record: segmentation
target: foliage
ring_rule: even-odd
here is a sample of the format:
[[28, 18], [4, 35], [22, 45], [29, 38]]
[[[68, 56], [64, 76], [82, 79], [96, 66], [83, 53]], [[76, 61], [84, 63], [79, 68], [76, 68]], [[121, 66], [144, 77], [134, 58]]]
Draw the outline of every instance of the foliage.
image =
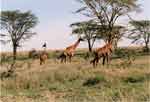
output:
[[150, 42], [150, 20], [141, 20], [139, 21], [130, 21], [131, 26], [132, 24], [133, 29], [131, 29], [131, 34], [129, 34], [128, 38], [133, 39], [133, 42], [132, 43], [138, 42], [146, 44], [145, 45], [145, 51], [149, 52], [147, 51], [149, 51], [149, 47], [148, 46]]
[[115, 24], [119, 17], [124, 16], [124, 15], [129, 13], [130, 12], [138, 9], [139, 7], [138, 3], [137, 5], [137, 0], [78, 0], [82, 5], [82, 7], [75, 12], [80, 13], [81, 13], [93, 19], [95, 19], [100, 23], [104, 30], [108, 32], [109, 33], [105, 33], [107, 37], [107, 39], [105, 40], [109, 41], [113, 39], [114, 37], [113, 33], [111, 33]]
[[[94, 22], [92, 20], [90, 21], [82, 22], [78, 22], [71, 24], [72, 29], [73, 27], [72, 34], [78, 34], [78, 35], [83, 37], [85, 40], [86, 38], [86, 40], [88, 43], [88, 47], [90, 52], [92, 52], [92, 48], [97, 37], [98, 38], [97, 34], [98, 36], [97, 30], [99, 26], [100, 25], [98, 25]], [[100, 36], [99, 37], [100, 39]]]
[[18, 10], [14, 10], [16, 11], [2, 11], [0, 17], [1, 30], [2, 28], [4, 33], [5, 34], [0, 34], [2, 38], [1, 39], [2, 42], [4, 43], [11, 42], [13, 49], [13, 57], [15, 61], [16, 59], [16, 55], [18, 46], [19, 47], [21, 47], [21, 43], [29, 39], [34, 35], [36, 34], [31, 31], [31, 30], [37, 23], [37, 17], [29, 11], [25, 12], [22, 12]]
[[[83, 37], [85, 40], [86, 38], [86, 40], [88, 44], [89, 51], [92, 52], [92, 49], [94, 44], [96, 40], [104, 40], [107, 44], [107, 40], [108, 36], [105, 34], [109, 33], [109, 30], [103, 29], [103, 26], [98, 22], [96, 22], [92, 20], [88, 21], [80, 22], [78, 22], [71, 24], [72, 29], [73, 27], [72, 34], [76, 34]], [[117, 42], [123, 37], [127, 30], [124, 26], [119, 25], [115, 25], [113, 28], [111, 33], [114, 35], [114, 45], [116, 49], [117, 46]], [[108, 24], [107, 27], [105, 24], [105, 28], [108, 28]]]
[[129, 83], [138, 83], [142, 82], [146, 80], [149, 81], [147, 79], [149, 78], [146, 78], [146, 75], [143, 75], [134, 73], [133, 75], [128, 75], [128, 77], [125, 77], [123, 80], [124, 82]]
[[[149, 98], [149, 92], [147, 89], [147, 83], [150, 77], [150, 73], [147, 70], [148, 62], [144, 61], [148, 55], [138, 55], [135, 61], [134, 65], [126, 67], [124, 69], [116, 65], [119, 63], [117, 59], [112, 59], [111, 64], [107, 66], [103, 66], [100, 64], [97, 68], [92, 68], [92, 67], [86, 59], [86, 61], [79, 57], [74, 58], [72, 63], [63, 64], [61, 63], [56, 63], [53, 59], [49, 59], [47, 63], [43, 66], [39, 66], [39, 61], [30, 59], [24, 61], [17, 59], [16, 75], [8, 77], [1, 81], [1, 96], [2, 101], [7, 102], [12, 102], [12, 96], [14, 101], [18, 101], [23, 98], [26, 99], [37, 100], [41, 100], [41, 98], [45, 98], [47, 102], [51, 99], [51, 94], [54, 95], [56, 102], [59, 101], [64, 102], [62, 101], [70, 102], [74, 101], [81, 102], [99, 102], [99, 100], [111, 102], [114, 101], [128, 101], [133, 100], [131, 101], [136, 102], [147, 101]], [[2, 71], [6, 68], [4, 63], [2, 67]], [[49, 52], [51, 55], [57, 52]], [[23, 52], [22, 56], [23, 55], [28, 55]], [[29, 62], [31, 62], [29, 67], [28, 64]], [[123, 52], [126, 49], [122, 49]], [[124, 56], [122, 59], [126, 59]], [[82, 84], [86, 83], [85, 86]], [[125, 52], [129, 52], [129, 50]], [[85, 51], [81, 50], [83, 52]]]
[[106, 82], [106, 80], [104, 76], [96, 75], [98, 76], [96, 76], [92, 78], [87, 79], [83, 84], [83, 86], [92, 86], [102, 82]]

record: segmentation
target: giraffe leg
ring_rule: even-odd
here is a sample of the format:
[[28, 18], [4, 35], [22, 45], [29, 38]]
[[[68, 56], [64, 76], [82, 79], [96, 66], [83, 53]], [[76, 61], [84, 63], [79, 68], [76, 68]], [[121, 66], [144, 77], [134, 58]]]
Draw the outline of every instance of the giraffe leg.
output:
[[107, 63], [110, 64], [110, 56], [107, 56]]
[[107, 54], [107, 63], [110, 64], [110, 61], [111, 59], [109, 54]]
[[99, 61], [99, 57], [97, 57], [96, 62], [96, 67]]
[[106, 55], [107, 65], [109, 62], [109, 56], [107, 52], [106, 54], [105, 57]]
[[98, 57], [94, 58], [93, 63], [93, 67], [96, 67], [97, 66], [96, 62], [97, 58]]
[[70, 54], [69, 59], [70, 64], [71, 62], [71, 60], [72, 56]]
[[89, 62], [91, 63], [89, 64], [93, 64], [93, 67], [95, 67], [95, 58]]
[[40, 56], [40, 65], [42, 65], [42, 60]]
[[44, 62], [40, 61], [40, 65], [44, 64], [42, 63]]
[[93, 64], [93, 67], [96, 67], [98, 63], [99, 59], [100, 58], [96, 57], [94, 59], [89, 62]]
[[66, 58], [66, 55], [64, 53], [62, 54], [57, 58], [60, 58], [61, 59], [61, 63], [65, 62]]
[[65, 62], [64, 61], [64, 57], [62, 55], [61, 57], [61, 63]]
[[107, 56], [103, 55], [103, 61], [102, 63], [104, 66], [105, 62], [105, 57]]
[[63, 58], [61, 58], [61, 63], [63, 63]]
[[96, 52], [94, 52], [94, 59], [89, 63], [93, 63], [93, 66], [96, 67], [99, 61], [100, 57], [100, 55]]
[[64, 61], [66, 64], [67, 60], [67, 56], [64, 56]]
[[72, 52], [69, 59], [71, 63], [72, 60], [73, 55], [74, 57], [74, 51], [73, 54]]

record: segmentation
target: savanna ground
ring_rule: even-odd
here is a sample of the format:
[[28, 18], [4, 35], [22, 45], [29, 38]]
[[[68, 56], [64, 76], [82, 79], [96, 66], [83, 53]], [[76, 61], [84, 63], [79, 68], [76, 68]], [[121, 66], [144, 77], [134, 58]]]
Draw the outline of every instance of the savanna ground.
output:
[[[61, 63], [57, 60], [55, 56], [57, 56], [57, 51], [49, 51], [49, 58], [45, 64], [40, 66], [38, 59], [29, 59], [26, 52], [20, 52], [18, 55], [18, 59], [16, 65], [15, 73], [11, 77], [5, 78], [0, 82], [1, 93], [0, 102], [150, 102], [150, 71], [149, 67], [150, 63], [150, 54], [144, 53], [140, 50], [134, 49], [119, 49], [113, 56], [111, 63], [108, 65], [102, 66], [101, 61], [96, 68], [93, 68], [91, 64], [89, 63], [92, 57], [85, 59], [85, 50], [78, 50], [76, 55], [71, 63]], [[6, 70], [10, 66], [11, 60], [7, 59], [5, 54], [1, 54], [1, 73]], [[6, 55], [10, 54], [8, 52]]]

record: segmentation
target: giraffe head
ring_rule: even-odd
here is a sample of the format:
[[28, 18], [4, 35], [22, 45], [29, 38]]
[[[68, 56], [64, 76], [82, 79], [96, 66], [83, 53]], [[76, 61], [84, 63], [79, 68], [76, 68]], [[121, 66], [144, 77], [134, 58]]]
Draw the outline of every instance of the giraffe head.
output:
[[80, 37], [78, 40], [79, 41], [84, 41], [84, 39]]

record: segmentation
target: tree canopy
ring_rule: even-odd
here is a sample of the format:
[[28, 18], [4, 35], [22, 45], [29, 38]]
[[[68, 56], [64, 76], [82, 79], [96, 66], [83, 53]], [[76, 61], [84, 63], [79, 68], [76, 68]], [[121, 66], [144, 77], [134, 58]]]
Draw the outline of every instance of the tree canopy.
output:
[[133, 39], [133, 42], [132, 43], [138, 42], [145, 43], [145, 47], [148, 52], [149, 48], [148, 45], [150, 41], [150, 20], [140, 20], [138, 21], [134, 20], [129, 22], [130, 23], [132, 27], [131, 32], [131, 34], [129, 34], [128, 38]]
[[[107, 28], [108, 28], [108, 24], [107, 27], [105, 24], [105, 28], [104, 30], [103, 27], [99, 22], [96, 22], [92, 20], [89, 21], [79, 22], [78, 22], [71, 24], [72, 30], [72, 34], [75, 34], [79, 36], [82, 36], [85, 40], [86, 41], [88, 42], [89, 51], [91, 52], [95, 41], [100, 39], [105, 41], [107, 44], [107, 34], [110, 33], [109, 30], [105, 29]], [[122, 38], [125, 33], [126, 29], [124, 26], [119, 25], [115, 25], [113, 28], [111, 33], [115, 36], [114, 37], [113, 40], [115, 37], [116, 41], [115, 43], [116, 43]]]
[[0, 20], [1, 28], [3, 32], [3, 34], [1, 34], [1, 41], [6, 42], [11, 42], [12, 44], [14, 57], [14, 61], [16, 58], [16, 54], [17, 48], [21, 46], [20, 44], [24, 41], [31, 38], [31, 37], [36, 34], [31, 30], [31, 29], [36, 26], [37, 22], [38, 22], [38, 18], [33, 14], [29, 11], [25, 12], [22, 12], [18, 10], [14, 10], [16, 11], [2, 11], [0, 16]]
[[110, 33], [106, 33], [107, 35], [107, 40], [108, 42], [113, 39], [113, 33], [111, 33], [115, 24], [119, 17], [123, 16], [129, 13], [130, 12], [137, 10], [139, 7], [139, 5], [137, 3], [138, 0], [78, 0], [82, 5], [82, 7], [75, 12], [79, 13], [83, 13], [82, 14], [94, 19], [96, 19], [99, 23], [100, 21], [100, 23], [104, 30], [110, 31], [108, 32]]

